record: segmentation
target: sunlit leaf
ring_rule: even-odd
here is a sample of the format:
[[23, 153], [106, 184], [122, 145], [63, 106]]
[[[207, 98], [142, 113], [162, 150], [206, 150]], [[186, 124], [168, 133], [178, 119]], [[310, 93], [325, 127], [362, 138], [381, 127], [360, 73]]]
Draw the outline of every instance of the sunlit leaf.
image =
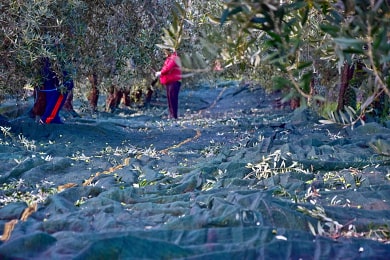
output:
[[317, 226], [318, 234], [320, 235], [324, 235], [325, 233], [325, 231], [322, 226], [320, 221], [318, 221]]
[[156, 45], [157, 47], [161, 49], [173, 49], [173, 46], [171, 45], [157, 44]]
[[322, 124], [327, 124], [325, 125], [331, 124], [335, 124], [335, 122], [331, 120], [320, 120], [318, 121]]
[[349, 116], [349, 121], [352, 122], [354, 121], [356, 117], [357, 117], [356, 112], [353, 108], [349, 106], [345, 106], [344, 109], [347, 113]]
[[348, 124], [350, 123], [348, 119], [345, 115], [343, 111], [339, 110], [338, 112], [340, 116], [341, 120], [342, 123], [344, 124]]
[[311, 223], [309, 221], [308, 223], [309, 229], [314, 237], [315, 236], [317, 235], [315, 229]]

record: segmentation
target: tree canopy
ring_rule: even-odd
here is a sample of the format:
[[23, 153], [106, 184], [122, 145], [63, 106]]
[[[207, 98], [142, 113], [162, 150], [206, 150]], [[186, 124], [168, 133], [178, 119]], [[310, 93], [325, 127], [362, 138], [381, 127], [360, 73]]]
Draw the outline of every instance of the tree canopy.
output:
[[136, 73], [145, 76], [153, 63], [156, 49], [155, 45], [159, 40], [161, 26], [170, 14], [170, 1], [87, 1], [77, 0], [69, 1], [38, 0], [34, 1], [10, 1], [10, 3], [0, 5], [2, 22], [1, 51], [2, 56], [0, 86], [2, 91], [6, 93], [16, 93], [26, 84], [40, 84], [36, 76], [39, 69], [37, 62], [40, 57], [49, 57], [59, 69], [65, 69], [70, 70], [77, 81], [91, 74], [96, 74], [103, 79], [109, 81], [118, 80], [117, 84], [124, 84]]
[[[162, 61], [160, 48], [176, 48], [182, 54], [183, 70], [190, 76], [196, 73], [205, 73], [223, 70], [219, 76], [226, 77], [245, 75], [269, 88], [284, 90], [287, 99], [298, 97], [305, 103], [309, 104], [337, 98], [336, 85], [344, 67], [351, 68], [358, 62], [363, 65], [364, 78], [357, 80], [352, 76], [347, 82], [359, 81], [352, 86], [362, 97], [355, 116], [363, 115], [373, 102], [383, 95], [390, 96], [389, 86], [390, 34], [390, 0], [368, 1], [354, 0], [332, 1], [314, 0], [282, 1], [278, 0], [240, 1], [199, 1], [184, 0], [176, 1], [138, 0], [88, 1], [84, 0], [60, 1], [49, 0], [13, 1], [0, 4], [2, 25], [0, 37], [0, 50], [2, 58], [0, 65], [0, 89], [3, 94], [18, 94], [26, 84], [39, 85], [39, 57], [48, 57], [55, 62], [56, 68], [69, 70], [77, 81], [93, 74], [98, 76], [103, 87], [114, 84], [118, 86], [133, 86], [149, 80]], [[317, 78], [320, 86], [326, 89], [327, 96], [313, 90], [313, 78]]]

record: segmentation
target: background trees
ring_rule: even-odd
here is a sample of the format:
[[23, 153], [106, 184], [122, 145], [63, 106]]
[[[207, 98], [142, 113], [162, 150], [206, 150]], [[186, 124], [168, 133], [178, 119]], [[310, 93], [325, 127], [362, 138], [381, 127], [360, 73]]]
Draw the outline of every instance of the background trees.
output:
[[157, 57], [155, 44], [159, 41], [162, 25], [166, 25], [172, 4], [168, 1], [98, 1], [92, 1], [75, 0], [69, 1], [38, 0], [34, 1], [12, 1], [0, 5], [1, 11], [2, 28], [0, 38], [2, 60], [0, 70], [0, 87], [2, 94], [19, 93], [27, 83], [33, 86], [39, 85], [39, 57], [49, 57], [53, 62], [58, 70], [66, 69], [71, 72], [76, 82], [85, 82], [86, 77], [90, 78], [90, 87], [104, 90], [113, 85], [120, 87], [131, 87], [151, 78], [152, 73], [151, 69]]
[[[338, 113], [329, 112], [329, 117], [334, 121], [352, 124], [363, 117], [369, 109], [380, 110], [379, 115], [388, 116], [389, 77], [390, 37], [389, 25], [390, 7], [389, 1], [365, 1], [355, 0], [333, 1], [284, 1], [264, 0], [262, 1], [229, 1], [221, 18], [222, 24], [230, 22], [239, 24], [239, 29], [233, 31], [234, 38], [246, 44], [243, 52], [237, 52], [242, 58], [244, 52], [245, 60], [256, 60], [258, 65], [263, 63], [270, 64], [282, 73], [274, 77], [275, 86], [286, 89], [288, 93], [288, 98], [294, 97], [296, 92], [310, 104], [313, 99], [324, 100], [317, 95], [325, 95], [325, 100], [333, 101], [338, 97]], [[336, 86], [338, 92], [333, 96], [334, 82], [334, 70], [341, 78]], [[361, 102], [356, 106], [348, 99], [352, 99], [356, 102], [356, 96], [360, 96]], [[340, 110], [346, 110], [347, 116]], [[316, 78], [320, 83], [313, 82]], [[359, 109], [358, 114], [354, 109]]]
[[[354, 123], [370, 110], [383, 117], [388, 115], [390, 39], [390, 13], [388, 0], [365, 1], [357, 0], [332, 1], [314, 0], [282, 1], [278, 0], [240, 1], [199, 1], [183, 0], [177, 1], [151, 0], [147, 1], [129, 0], [104, 1], [94, 0], [89, 1], [77, 0], [67, 1], [38, 0], [34, 1], [12, 1], [0, 5], [2, 26], [0, 37], [2, 59], [0, 65], [0, 89], [3, 94], [20, 93], [26, 84], [39, 85], [37, 59], [42, 56], [51, 57], [58, 68], [70, 70], [77, 82], [85, 82], [87, 77], [91, 79], [89, 88], [105, 91], [114, 86], [118, 88], [130, 88], [133, 93], [140, 93], [149, 87], [154, 72], [162, 63], [161, 53], [158, 47], [170, 47], [179, 49], [188, 83], [194, 73], [201, 73], [205, 78], [210, 76], [217, 64], [223, 67], [223, 72], [219, 72], [218, 77], [250, 78], [270, 89], [281, 89], [285, 94], [285, 100], [298, 100], [301, 105], [307, 104], [332, 120], [344, 123]], [[80, 84], [78, 88], [82, 94], [89, 92]]]

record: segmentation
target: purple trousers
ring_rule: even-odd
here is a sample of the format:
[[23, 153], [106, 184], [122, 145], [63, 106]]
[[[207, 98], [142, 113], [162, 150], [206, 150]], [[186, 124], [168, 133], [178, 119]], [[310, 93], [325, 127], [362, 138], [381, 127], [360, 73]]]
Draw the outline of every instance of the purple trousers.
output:
[[175, 81], [177, 82], [174, 82], [166, 84], [166, 89], [167, 97], [168, 101], [169, 113], [170, 118], [174, 118], [177, 119], [178, 117], [178, 97], [181, 85], [181, 82], [179, 81]]

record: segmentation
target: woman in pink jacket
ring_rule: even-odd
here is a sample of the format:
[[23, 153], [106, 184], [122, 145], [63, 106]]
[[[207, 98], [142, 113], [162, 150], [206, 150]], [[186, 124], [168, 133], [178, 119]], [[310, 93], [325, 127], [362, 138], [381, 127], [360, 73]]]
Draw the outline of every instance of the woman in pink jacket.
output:
[[171, 53], [167, 48], [164, 52], [166, 56], [166, 59], [162, 68], [160, 72], [156, 72], [156, 76], [160, 78], [160, 83], [166, 87], [166, 91], [167, 95], [169, 111], [169, 117], [176, 119], [178, 118], [178, 97], [181, 85], [182, 75], [180, 65], [180, 59], [176, 52]]

